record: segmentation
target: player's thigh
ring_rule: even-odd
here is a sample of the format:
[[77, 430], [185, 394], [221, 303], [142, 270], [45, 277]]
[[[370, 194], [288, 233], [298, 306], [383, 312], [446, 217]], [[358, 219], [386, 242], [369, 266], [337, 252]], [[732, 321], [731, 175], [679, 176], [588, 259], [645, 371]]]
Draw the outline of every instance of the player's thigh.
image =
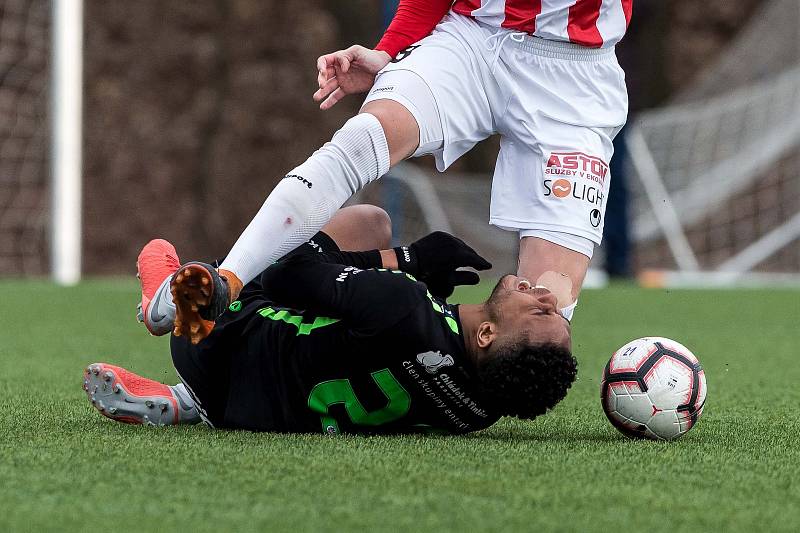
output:
[[[417, 126], [413, 149], [407, 151], [409, 156], [435, 155], [438, 169], [443, 170], [483, 139], [494, 133], [494, 123], [485, 84], [485, 66], [459, 40], [459, 35], [437, 30], [430, 36], [400, 53], [397, 58], [380, 72], [365, 101], [364, 111], [372, 113], [374, 108], [388, 101], [403, 106], [413, 118]], [[384, 130], [393, 129], [393, 123], [386, 123]]]

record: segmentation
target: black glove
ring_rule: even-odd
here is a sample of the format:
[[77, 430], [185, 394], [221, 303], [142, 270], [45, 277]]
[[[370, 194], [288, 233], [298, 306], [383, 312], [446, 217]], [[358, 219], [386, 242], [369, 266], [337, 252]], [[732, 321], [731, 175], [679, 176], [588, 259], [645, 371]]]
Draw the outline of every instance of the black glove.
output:
[[485, 270], [491, 268], [491, 264], [461, 240], [445, 232], [437, 231], [426, 236], [406, 247], [400, 247], [394, 248], [400, 270], [410, 274], [427, 285], [429, 290], [434, 296], [445, 299], [453, 293], [455, 286], [462, 285], [475, 285], [480, 281], [479, 274], [470, 271], [456, 270], [462, 267], [469, 267], [479, 270]]

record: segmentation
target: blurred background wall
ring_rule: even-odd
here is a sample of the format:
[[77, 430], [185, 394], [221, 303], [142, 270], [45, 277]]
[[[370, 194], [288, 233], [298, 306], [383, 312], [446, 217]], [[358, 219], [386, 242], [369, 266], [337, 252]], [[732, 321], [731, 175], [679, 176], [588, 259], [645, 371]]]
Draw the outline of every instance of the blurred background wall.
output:
[[[211, 257], [225, 252], [283, 173], [298, 164], [328, 138], [359, 106], [358, 98], [347, 99], [330, 112], [321, 113], [311, 98], [315, 85], [317, 55], [354, 43], [373, 45], [381, 33], [381, 6], [379, 0], [349, 0], [345, 2], [301, 0], [85, 0], [84, 273], [91, 274], [131, 273], [138, 249], [149, 239], [158, 235], [174, 241], [185, 257]], [[46, 215], [41, 214], [48, 193], [46, 156], [42, 130], [47, 121], [47, 45], [50, 2], [43, 0], [0, 0], [0, 214], [0, 275], [47, 274]], [[633, 110], [657, 105], [676, 93], [718, 54], [761, 2], [757, 0], [636, 0], [631, 32], [619, 47], [620, 61], [627, 67]], [[457, 164], [455, 171], [487, 172], [493, 168], [497, 144], [491, 140]], [[39, 152], [26, 151], [25, 164], [8, 154], [21, 137], [38, 139]], [[20, 87], [31, 89], [34, 96], [22, 101]], [[39, 217], [30, 229], [19, 229], [34, 217]], [[18, 183], [24, 170], [24, 192]]]

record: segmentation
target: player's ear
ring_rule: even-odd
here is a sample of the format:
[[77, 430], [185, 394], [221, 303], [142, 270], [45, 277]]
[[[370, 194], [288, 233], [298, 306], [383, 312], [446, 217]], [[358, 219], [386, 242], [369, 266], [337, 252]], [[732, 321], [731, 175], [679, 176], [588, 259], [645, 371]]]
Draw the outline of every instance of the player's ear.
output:
[[478, 326], [476, 334], [478, 347], [481, 349], [487, 349], [495, 339], [497, 335], [497, 327], [493, 322], [485, 321]]

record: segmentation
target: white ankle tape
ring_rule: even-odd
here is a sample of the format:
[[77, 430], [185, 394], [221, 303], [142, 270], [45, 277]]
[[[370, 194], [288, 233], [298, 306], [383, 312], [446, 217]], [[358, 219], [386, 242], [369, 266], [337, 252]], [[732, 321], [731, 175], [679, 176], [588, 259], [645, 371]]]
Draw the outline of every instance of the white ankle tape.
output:
[[565, 307], [560, 309], [561, 314], [569, 321], [571, 321], [578, 302], [576, 300], [571, 304]]
[[272, 263], [310, 238], [325, 225], [348, 199], [367, 184], [388, 172], [390, 166], [388, 145], [381, 124], [374, 115], [364, 113], [348, 120], [342, 128], [334, 134], [333, 138], [302, 164], [291, 171], [277, 185], [254, 218], [239, 238], [220, 268], [233, 272], [246, 284], [257, 276]]

